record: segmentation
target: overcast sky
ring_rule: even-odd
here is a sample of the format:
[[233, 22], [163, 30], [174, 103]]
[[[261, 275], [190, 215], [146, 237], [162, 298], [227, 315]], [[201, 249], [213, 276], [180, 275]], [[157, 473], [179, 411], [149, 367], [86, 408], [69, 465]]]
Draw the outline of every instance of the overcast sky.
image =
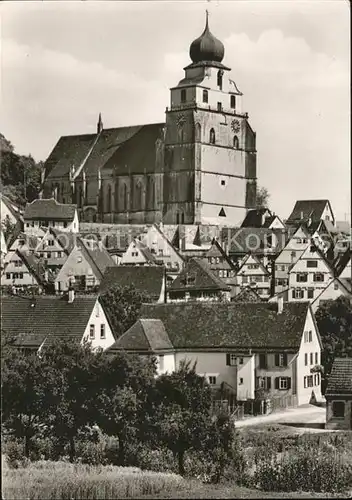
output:
[[350, 8], [346, 0], [202, 1], [157, 2], [125, 2], [82, 1], [8, 2], [2, 4], [1, 15], [2, 68], [0, 130], [14, 145], [18, 153], [30, 153], [38, 160], [45, 160], [61, 135], [94, 133], [99, 110], [106, 128], [164, 121], [165, 108], [169, 103], [169, 89], [183, 77], [183, 67], [190, 62], [188, 52], [190, 43], [203, 32], [206, 7], [210, 12], [210, 29], [225, 45], [224, 63], [232, 69], [232, 77], [244, 95], [244, 111], [248, 111], [251, 125], [257, 133], [258, 165], [258, 182], [271, 192], [271, 208], [283, 217], [287, 217], [296, 199], [329, 198], [338, 219], [343, 220], [350, 211]]

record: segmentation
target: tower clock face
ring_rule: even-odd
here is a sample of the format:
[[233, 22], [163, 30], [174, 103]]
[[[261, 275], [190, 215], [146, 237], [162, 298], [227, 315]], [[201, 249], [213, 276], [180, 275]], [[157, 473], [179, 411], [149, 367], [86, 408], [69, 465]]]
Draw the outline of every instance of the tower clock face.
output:
[[231, 129], [232, 127], [233, 132], [238, 133], [240, 131], [241, 125], [239, 120], [235, 119], [236, 120], [233, 120], [231, 124]]
[[185, 115], [183, 113], [179, 113], [181, 114], [177, 115], [177, 121], [176, 119], [177, 126], [178, 128], [182, 128], [184, 125], [186, 121]]

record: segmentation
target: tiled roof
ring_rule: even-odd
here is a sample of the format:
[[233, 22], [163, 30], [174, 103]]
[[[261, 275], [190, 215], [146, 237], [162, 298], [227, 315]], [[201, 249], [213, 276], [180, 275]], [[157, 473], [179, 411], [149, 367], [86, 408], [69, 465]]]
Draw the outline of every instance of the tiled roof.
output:
[[340, 281], [350, 294], [352, 294], [352, 282], [351, 278], [338, 278], [339, 282]]
[[98, 235], [104, 242], [105, 247], [110, 250], [126, 250], [133, 239], [139, 236], [147, 231], [148, 227], [147, 225], [115, 224], [91, 223], [84, 223], [80, 223], [80, 233], [83, 237], [86, 234], [93, 234]]
[[347, 248], [345, 252], [339, 256], [337, 260], [335, 262], [335, 267], [336, 275], [339, 276], [345, 268], [351, 258], [352, 254], [351, 248]]
[[144, 243], [137, 239], [134, 239], [134, 243], [136, 248], [140, 251], [148, 263], [154, 263], [156, 262], [156, 258], [155, 256], [148, 247], [148, 246], [144, 244]]
[[174, 349], [171, 343], [162, 321], [155, 319], [140, 319], [128, 330], [111, 346], [109, 350], [120, 350], [122, 349], [127, 350], [148, 351], [165, 350]]
[[335, 358], [330, 376], [329, 377], [328, 384], [325, 395], [327, 396], [334, 395], [347, 395], [352, 396], [352, 358]]
[[77, 240], [78, 234], [66, 231], [61, 231], [55, 228], [50, 227], [50, 232], [55, 238], [67, 254], [70, 254]]
[[232, 299], [232, 302], [240, 302], [244, 303], [253, 302], [262, 302], [262, 298], [260, 296], [252, 287], [249, 286], [244, 288]]
[[11, 201], [8, 197], [4, 195], [0, 192], [0, 198], [6, 206], [7, 208], [13, 216], [17, 221], [21, 221], [21, 213], [22, 209], [16, 204]]
[[77, 238], [77, 244], [82, 250], [82, 252], [95, 270], [96, 270], [101, 277], [103, 276], [105, 271], [107, 268], [116, 265], [109, 253], [103, 247], [99, 248], [97, 243], [93, 243], [92, 247], [80, 237], [81, 238]]
[[184, 268], [176, 279], [172, 283], [169, 288], [169, 291], [212, 290], [230, 290], [230, 287], [225, 284], [222, 280], [213, 274], [207, 263], [202, 259], [198, 259], [192, 258], [185, 264]]
[[244, 255], [250, 252], [253, 254], [263, 254], [265, 250], [274, 255], [278, 254], [285, 246], [288, 240], [289, 234], [288, 230], [261, 228], [254, 228], [246, 227], [244, 228], [225, 228], [222, 230], [221, 239], [227, 246], [227, 252], [230, 254], [235, 254]]
[[76, 175], [79, 173], [79, 169], [83, 167], [87, 175], [96, 175], [97, 171], [105, 166], [116, 169], [116, 173], [141, 173], [155, 171], [155, 141], [162, 136], [164, 124], [151, 124], [105, 129], [99, 135], [93, 134], [70, 136], [61, 137], [47, 160], [45, 164], [47, 179], [67, 177], [73, 165]]
[[142, 306], [141, 317], [146, 318], [160, 319], [163, 323], [170, 340], [174, 347], [182, 349], [187, 348], [259, 348], [268, 349], [272, 348], [293, 349], [299, 349], [309, 306], [309, 302], [285, 303], [281, 314], [277, 313], [277, 303], [192, 303], [179, 303], [147, 305]]
[[24, 219], [26, 220], [30, 219], [43, 220], [61, 220], [72, 221], [74, 217], [76, 209], [76, 205], [70, 204], [62, 204], [57, 202], [53, 197], [49, 199], [37, 199], [30, 203], [27, 203], [24, 214]]
[[269, 213], [271, 217], [271, 211], [266, 208], [261, 208], [259, 209], [249, 210], [247, 213], [245, 218], [241, 225], [242, 228], [247, 227], [254, 228], [267, 227], [269, 227], [262, 224], [262, 220], [264, 213], [269, 212]]
[[16, 344], [21, 345], [31, 345], [39, 347], [45, 338], [69, 338], [77, 341], [81, 341], [96, 300], [96, 296], [76, 296], [74, 302], [69, 304], [66, 297], [44, 295], [34, 297], [2, 296], [2, 330], [19, 339]]
[[310, 218], [314, 221], [321, 219], [324, 210], [327, 203], [330, 205], [329, 200], [325, 199], [326, 200], [300, 200], [296, 201], [294, 208], [287, 220], [287, 222], [294, 221], [302, 219], [302, 218], [306, 220]]
[[213, 257], [215, 258], [219, 257], [219, 258], [223, 259], [223, 262], [209, 264], [210, 269], [223, 269], [234, 270], [235, 268], [234, 264], [229, 258], [216, 239], [214, 238], [212, 241], [210, 249], [205, 253], [205, 258], [209, 258]]
[[156, 300], [160, 297], [162, 290], [165, 272], [164, 267], [158, 266], [129, 266], [119, 265], [121, 266], [108, 267], [105, 271], [100, 287], [100, 293], [103, 293], [110, 288], [114, 286], [124, 287], [132, 284], [138, 292], [147, 294]]
[[50, 270], [45, 267], [42, 261], [35, 256], [32, 252], [22, 252], [19, 248], [16, 251], [17, 254], [22, 260], [30, 272], [36, 279], [39, 285], [45, 286], [46, 285], [54, 282], [54, 278]]
[[253, 255], [250, 253], [248, 253], [241, 262], [240, 265], [238, 272], [242, 270], [242, 269], [247, 263], [250, 258], [252, 258], [256, 263], [259, 267], [260, 270], [266, 275], [270, 275], [270, 273], [267, 268], [266, 268], [255, 254]]

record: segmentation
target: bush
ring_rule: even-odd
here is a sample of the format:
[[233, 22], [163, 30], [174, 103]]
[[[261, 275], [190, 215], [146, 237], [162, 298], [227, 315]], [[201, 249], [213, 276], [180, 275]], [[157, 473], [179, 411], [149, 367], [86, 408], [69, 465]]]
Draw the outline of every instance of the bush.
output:
[[33, 500], [49, 499], [73, 500], [84, 498], [92, 500], [103, 498], [107, 500], [117, 498], [135, 498], [144, 495], [154, 495], [175, 490], [186, 487], [186, 483], [181, 477], [174, 474], [168, 474], [149, 472], [143, 472], [136, 468], [127, 468], [111, 466], [103, 466], [97, 467], [78, 464], [70, 464], [63, 462], [48, 462], [40, 461], [25, 469], [7, 470], [3, 475], [3, 492], [4, 498], [18, 499], [29, 498]]
[[255, 481], [258, 487], [264, 491], [283, 491], [287, 492], [300, 491], [310, 491], [328, 493], [345, 492], [352, 483], [352, 469], [350, 465], [343, 462], [343, 456], [331, 451], [331, 452], [301, 448], [303, 449], [297, 452], [291, 451], [290, 454], [285, 454], [280, 457], [262, 459], [257, 467], [255, 475]]
[[15, 469], [27, 467], [29, 463], [29, 459], [25, 457], [24, 444], [16, 440], [11, 440], [4, 444], [3, 451], [6, 456], [6, 463], [10, 469]]

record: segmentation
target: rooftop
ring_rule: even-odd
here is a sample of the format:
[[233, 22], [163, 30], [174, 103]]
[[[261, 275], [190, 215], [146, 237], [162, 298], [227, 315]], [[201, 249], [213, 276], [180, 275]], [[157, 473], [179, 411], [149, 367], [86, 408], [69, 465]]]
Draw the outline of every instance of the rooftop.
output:
[[76, 209], [76, 205], [70, 204], [62, 204], [57, 202], [53, 197], [49, 199], [37, 199], [30, 203], [27, 203], [24, 214], [24, 219], [49, 220], [72, 221], [75, 215]]
[[332, 369], [329, 379], [327, 388], [326, 392], [326, 396], [333, 395], [347, 395], [352, 396], [352, 358], [335, 358]]

